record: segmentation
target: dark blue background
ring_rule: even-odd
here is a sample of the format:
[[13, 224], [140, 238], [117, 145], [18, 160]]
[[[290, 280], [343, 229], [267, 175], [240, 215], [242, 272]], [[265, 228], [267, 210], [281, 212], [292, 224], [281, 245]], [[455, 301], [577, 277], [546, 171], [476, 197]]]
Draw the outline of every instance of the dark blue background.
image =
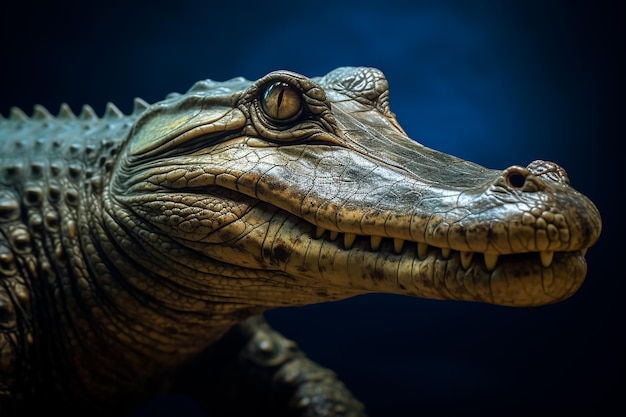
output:
[[11, 105], [18, 105], [28, 112], [39, 102], [55, 112], [64, 100], [77, 110], [87, 102], [100, 114], [109, 100], [128, 113], [135, 95], [154, 102], [172, 91], [184, 91], [200, 78], [222, 80], [241, 75], [253, 80], [274, 69], [285, 68], [315, 77], [341, 65], [375, 66], [385, 71], [391, 86], [391, 106], [407, 133], [424, 144], [497, 169], [541, 158], [555, 161], [566, 168], [575, 187], [593, 199], [603, 215], [604, 229], [600, 242], [588, 252], [589, 274], [581, 290], [566, 302], [538, 308], [518, 309], [470, 303], [431, 301], [398, 296], [368, 295], [342, 302], [273, 311], [267, 315], [273, 325], [298, 343], [314, 359], [334, 369], [367, 405], [372, 416], [445, 416], [459, 414], [490, 416], [602, 416], [611, 404], [623, 411], [626, 348], [625, 333], [624, 237], [622, 149], [617, 145], [624, 141], [624, 35], [621, 27], [626, 20], [617, 2], [547, 1], [452, 1], [424, 2], [394, 1], [298, 2], [202, 1], [180, 0], [175, 2], [147, 1], [71, 2], [62, 7], [55, 2], [25, 2], [1, 13], [0, 112], [6, 116]]

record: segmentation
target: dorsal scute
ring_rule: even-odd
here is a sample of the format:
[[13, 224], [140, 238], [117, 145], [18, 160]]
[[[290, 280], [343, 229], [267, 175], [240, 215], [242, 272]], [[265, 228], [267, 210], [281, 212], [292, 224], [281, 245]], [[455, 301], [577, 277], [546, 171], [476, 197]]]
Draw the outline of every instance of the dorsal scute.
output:
[[122, 111], [116, 106], [111, 102], [107, 102], [104, 113], [103, 118], [120, 118], [124, 117], [124, 115]]
[[91, 120], [99, 118], [93, 108], [89, 105], [85, 104], [82, 108], [81, 112], [78, 117], [83, 120]]
[[10, 112], [9, 119], [20, 121], [25, 121], [29, 120], [29, 119], [25, 112], [18, 107], [14, 106], [10, 108]]
[[[74, 113], [68, 103], [64, 102], [60, 105], [57, 115], [52, 114], [47, 108], [40, 104], [34, 104], [32, 115], [30, 116], [20, 108], [16, 106], [11, 107], [7, 116], [0, 113], [0, 120], [11, 120], [23, 122], [31, 120], [51, 120], [55, 119], [70, 120], [78, 118], [82, 120], [92, 120], [99, 119], [98, 115], [90, 105], [86, 104], [82, 106], [81, 111], [78, 115]], [[113, 102], [107, 102], [102, 118], [109, 118], [118, 119], [126, 116]], [[142, 113], [151, 105], [140, 98], [135, 98], [132, 115], [137, 115]]]
[[37, 104], [33, 106], [33, 113], [32, 118], [34, 119], [41, 120], [52, 119], [53, 117], [47, 109], [44, 106]]
[[149, 104], [144, 100], [138, 97], [135, 97], [133, 105], [133, 109], [132, 113], [133, 115], [137, 115], [143, 113], [149, 106]]
[[70, 107], [67, 103], [62, 103], [60, 106], [59, 112], [58, 113], [57, 118], [62, 119], [72, 119], [76, 118], [75, 114], [72, 111]]

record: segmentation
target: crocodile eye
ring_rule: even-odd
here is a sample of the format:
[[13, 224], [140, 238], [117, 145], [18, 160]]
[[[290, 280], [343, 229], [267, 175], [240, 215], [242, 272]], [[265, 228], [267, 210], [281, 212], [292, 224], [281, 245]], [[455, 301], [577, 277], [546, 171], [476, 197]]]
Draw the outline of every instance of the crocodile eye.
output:
[[278, 120], [286, 120], [291, 119], [300, 114], [302, 107], [302, 98], [300, 92], [290, 85], [284, 82], [275, 82], [268, 87], [263, 94], [262, 99], [262, 107], [264, 111], [270, 118]]

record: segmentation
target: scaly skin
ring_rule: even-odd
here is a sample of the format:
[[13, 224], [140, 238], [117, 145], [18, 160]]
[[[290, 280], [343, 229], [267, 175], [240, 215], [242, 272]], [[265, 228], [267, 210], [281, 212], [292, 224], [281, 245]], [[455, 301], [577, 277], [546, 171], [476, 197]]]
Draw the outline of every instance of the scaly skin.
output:
[[[379, 71], [366, 68], [340, 68], [321, 78], [311, 79], [286, 71], [274, 72], [253, 83], [240, 78], [221, 83], [207, 80], [150, 107], [138, 100], [136, 111], [126, 117], [112, 105], [100, 119], [87, 107], [77, 119], [65, 106], [55, 118], [38, 106], [31, 118], [16, 110], [1, 123], [0, 242], [0, 309], [2, 321], [0, 386], [8, 398], [60, 397], [63, 404], [128, 404], [147, 381], [153, 382], [205, 351], [224, 345], [241, 354], [228, 363], [248, 363], [224, 374], [259, 375], [254, 393], [265, 392], [269, 379], [284, 380], [287, 394], [261, 396], [273, 412], [296, 409], [302, 415], [362, 415], [363, 408], [331, 373], [307, 360], [294, 346], [253, 317], [270, 308], [341, 299], [368, 292], [384, 292], [439, 299], [471, 300], [513, 306], [536, 306], [566, 299], [580, 287], [586, 274], [585, 251], [598, 240], [601, 218], [594, 204], [570, 186], [564, 169], [551, 162], [539, 161], [495, 171], [428, 148], [408, 138], [389, 109], [387, 81]], [[223, 375], [214, 362], [204, 376], [226, 392], [216, 396], [215, 385], [203, 394], [209, 407], [220, 402], [231, 411], [241, 405], [232, 396], [246, 383]]]

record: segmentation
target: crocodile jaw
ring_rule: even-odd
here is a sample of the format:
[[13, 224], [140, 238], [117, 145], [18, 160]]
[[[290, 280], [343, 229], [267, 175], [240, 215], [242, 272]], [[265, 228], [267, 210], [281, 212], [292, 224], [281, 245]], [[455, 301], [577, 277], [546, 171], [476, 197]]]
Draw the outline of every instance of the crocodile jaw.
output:
[[[281, 285], [294, 285], [301, 294], [308, 294], [309, 299], [302, 303], [348, 297], [358, 294], [375, 292], [400, 294], [435, 299], [448, 299], [483, 302], [511, 306], [536, 306], [560, 301], [574, 294], [583, 282], [586, 272], [586, 262], [581, 252], [556, 253], [548, 267], [542, 267], [538, 253], [500, 256], [496, 265], [491, 268], [486, 264], [483, 255], [475, 254], [465, 266], [459, 251], [445, 250], [431, 246], [422, 257], [418, 252], [418, 244], [406, 241], [399, 252], [392, 238], [384, 238], [377, 249], [373, 249], [370, 237], [358, 236], [347, 249], [344, 234], [337, 235], [326, 232], [318, 239], [313, 225], [293, 215], [280, 211], [275, 212], [269, 221], [266, 217], [264, 205], [252, 209], [241, 219], [220, 229], [220, 244], [207, 244], [204, 248], [205, 253], [212, 258], [264, 271], [270, 270], [284, 273], [293, 279], [292, 283]], [[277, 280], [268, 279], [275, 286]]]

